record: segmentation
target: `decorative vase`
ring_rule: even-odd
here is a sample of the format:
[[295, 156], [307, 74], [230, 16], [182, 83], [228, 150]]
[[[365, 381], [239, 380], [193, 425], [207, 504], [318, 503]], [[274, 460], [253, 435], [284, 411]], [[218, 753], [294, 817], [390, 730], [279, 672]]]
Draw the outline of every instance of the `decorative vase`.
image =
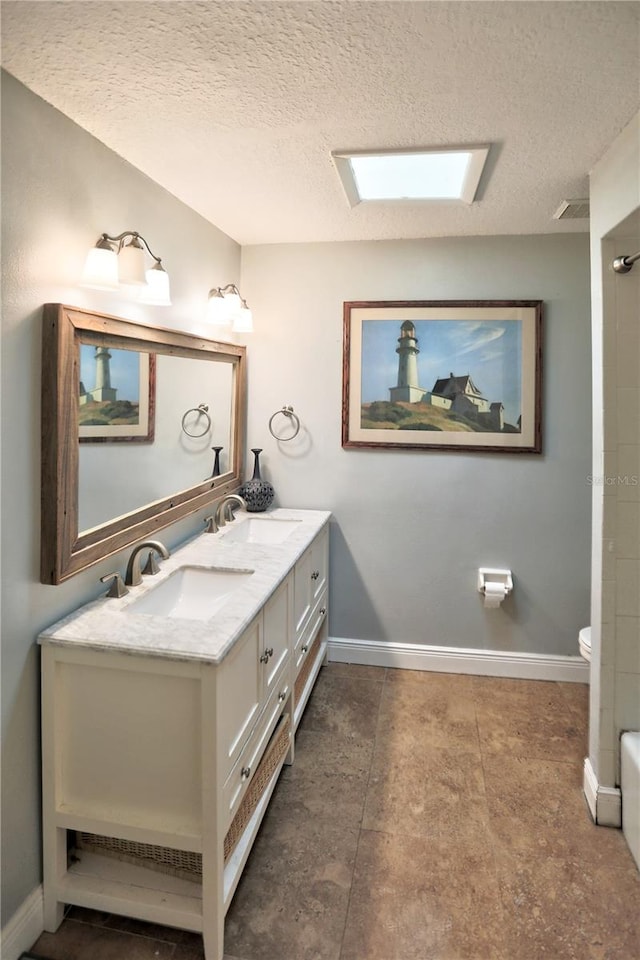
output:
[[261, 479], [259, 458], [262, 448], [251, 448], [254, 455], [254, 467], [252, 479], [246, 481], [239, 489], [239, 493], [246, 502], [248, 512], [263, 512], [268, 508], [273, 501], [275, 493], [273, 486], [267, 481]]
[[213, 478], [220, 476], [220, 454], [223, 449], [223, 446], [215, 446], [211, 448], [214, 452], [215, 455], [214, 459], [213, 470], [211, 476]]

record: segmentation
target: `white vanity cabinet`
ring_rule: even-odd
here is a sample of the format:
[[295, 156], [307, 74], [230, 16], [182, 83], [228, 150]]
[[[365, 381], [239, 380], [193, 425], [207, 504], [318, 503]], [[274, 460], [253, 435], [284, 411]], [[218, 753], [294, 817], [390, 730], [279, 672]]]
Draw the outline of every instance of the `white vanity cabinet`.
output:
[[[248, 613], [229, 611], [215, 641], [216, 621], [192, 626], [166, 624], [166, 640], [158, 617], [138, 619], [126, 613], [126, 600], [93, 604], [42, 634], [43, 844], [44, 852], [44, 926], [54, 932], [62, 920], [64, 904], [74, 904], [203, 933], [206, 960], [223, 960], [224, 918], [284, 762], [292, 762], [294, 731], [326, 652], [326, 624], [328, 515], [316, 514], [318, 534], [287, 562], [285, 552], [250, 560], [244, 548], [221, 548], [216, 556], [221, 566], [234, 560], [266, 578], [263, 599], [254, 591]], [[210, 563], [211, 543], [205, 535], [193, 548], [185, 547], [183, 563]]]
[[317, 536], [296, 564], [294, 572], [294, 605], [295, 637], [293, 657], [294, 689], [294, 730], [298, 726], [305, 706], [323, 662], [326, 660], [328, 607], [327, 592], [328, 570], [328, 529], [324, 528]]
[[[43, 704], [45, 891], [45, 927], [53, 930], [61, 923], [63, 904], [72, 903], [203, 932], [208, 959], [222, 957], [223, 918], [290, 744], [290, 647], [293, 577], [289, 574], [219, 666], [44, 644], [42, 652]], [[225, 841], [278, 723], [285, 727], [278, 757], [261, 798], [225, 866]], [[72, 831], [79, 846], [69, 861], [67, 832]], [[167, 863], [174, 873], [163, 873], [157, 864]]]

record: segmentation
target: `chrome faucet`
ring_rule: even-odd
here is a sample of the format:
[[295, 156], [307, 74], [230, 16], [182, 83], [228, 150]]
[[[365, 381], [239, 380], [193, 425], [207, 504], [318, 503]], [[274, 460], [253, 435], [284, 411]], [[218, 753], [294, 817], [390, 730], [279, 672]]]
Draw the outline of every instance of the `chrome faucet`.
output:
[[218, 529], [234, 519], [233, 510], [233, 504], [241, 508], [246, 509], [246, 502], [240, 495], [232, 493], [224, 497], [219, 503], [216, 509], [214, 517], [214, 524]]
[[[138, 586], [142, 581], [142, 574], [156, 574], [159, 570], [158, 564], [153, 555], [156, 552], [166, 559], [170, 556], [169, 550], [160, 542], [151, 540], [140, 543], [134, 548], [129, 559], [126, 571], [125, 582], [126, 586]], [[151, 548], [149, 554], [145, 567], [141, 571], [140, 564], [140, 554], [146, 548]]]

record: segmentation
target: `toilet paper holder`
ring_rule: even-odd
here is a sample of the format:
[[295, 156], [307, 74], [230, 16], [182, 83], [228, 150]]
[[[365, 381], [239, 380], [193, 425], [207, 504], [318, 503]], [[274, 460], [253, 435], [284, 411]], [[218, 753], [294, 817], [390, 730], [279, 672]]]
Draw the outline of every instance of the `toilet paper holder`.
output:
[[507, 569], [483, 568], [478, 568], [477, 590], [484, 596], [486, 591], [487, 583], [496, 584], [504, 585], [504, 597], [508, 596], [513, 591], [513, 579], [511, 570]]

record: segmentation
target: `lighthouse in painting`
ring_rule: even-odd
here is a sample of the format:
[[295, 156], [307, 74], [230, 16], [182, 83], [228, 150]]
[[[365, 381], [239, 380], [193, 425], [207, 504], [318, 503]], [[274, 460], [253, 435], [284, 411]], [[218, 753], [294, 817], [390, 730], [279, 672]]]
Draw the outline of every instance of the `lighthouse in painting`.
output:
[[404, 402], [413, 403], [420, 402], [427, 391], [419, 386], [417, 362], [417, 356], [419, 352], [417, 339], [414, 324], [408, 320], [401, 324], [401, 332], [396, 350], [399, 358], [398, 363], [398, 373], [397, 386], [390, 388], [390, 402]]
[[103, 347], [97, 346], [95, 350], [96, 372], [96, 380], [94, 389], [86, 391], [82, 382], [80, 384], [80, 396], [79, 401], [81, 405], [85, 404], [91, 401], [97, 402], [116, 401], [117, 390], [111, 386], [110, 365], [111, 355], [107, 347]]

